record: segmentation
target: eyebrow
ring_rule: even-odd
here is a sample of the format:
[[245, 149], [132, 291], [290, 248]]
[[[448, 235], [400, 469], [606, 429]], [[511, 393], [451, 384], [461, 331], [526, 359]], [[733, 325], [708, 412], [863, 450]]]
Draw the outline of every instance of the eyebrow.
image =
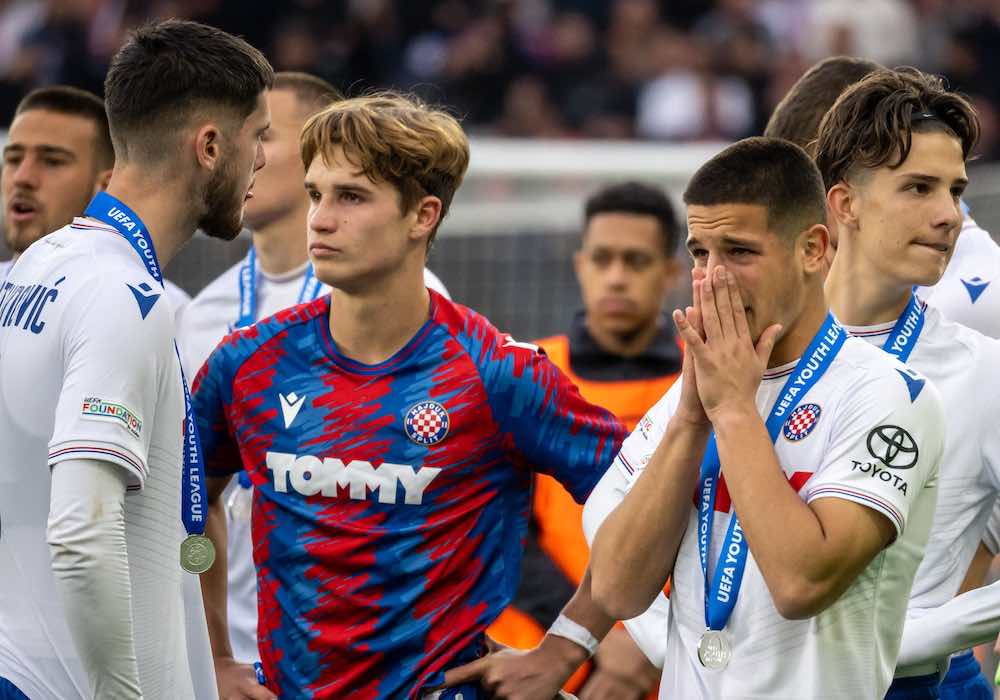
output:
[[76, 158], [76, 154], [71, 150], [57, 146], [45, 144], [29, 147], [17, 143], [9, 144], [3, 148], [3, 153], [16, 152], [21, 152], [29, 150], [35, 150], [44, 155], [59, 155], [71, 158]]
[[[331, 188], [336, 192], [347, 192], [367, 194], [371, 194], [372, 190], [363, 185], [353, 184], [336, 184]], [[320, 189], [314, 182], [307, 180], [304, 183], [304, 188], [316, 190]]]
[[[755, 248], [760, 246], [760, 242], [753, 239], [729, 235], [725, 235], [718, 241], [722, 244], [730, 246], [751, 247]], [[689, 236], [685, 244], [688, 249], [702, 244], [695, 236]]]
[[[928, 184], [937, 184], [943, 179], [932, 175], [918, 173], [904, 173], [900, 173], [900, 177], [921, 182]], [[964, 177], [954, 178], [953, 183], [967, 185], [970, 181]]]

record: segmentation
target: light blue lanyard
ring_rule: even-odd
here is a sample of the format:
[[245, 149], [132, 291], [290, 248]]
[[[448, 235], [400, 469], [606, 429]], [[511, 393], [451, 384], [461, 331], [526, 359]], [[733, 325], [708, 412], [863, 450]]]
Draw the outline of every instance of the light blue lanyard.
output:
[[[708, 441], [700, 470], [700, 501], [698, 538], [700, 561], [705, 583], [705, 625], [712, 630], [723, 630], [731, 615], [738, 596], [747, 559], [748, 547], [737, 516], [734, 512], [719, 555], [719, 559], [710, 585], [708, 571], [708, 556], [714, 517], [714, 508], [721, 465], [714, 430]], [[766, 421], [766, 426], [772, 442], [776, 440], [783, 424], [808, 391], [822, 377], [843, 345], [847, 334], [830, 313], [786, 382]]]
[[[200, 441], [193, 414], [191, 395], [183, 370], [178, 348], [175, 340], [174, 345], [180, 367], [185, 405], [183, 435], [184, 468], [182, 474], [182, 521], [188, 535], [201, 535], [205, 528], [205, 508], [207, 504], [207, 486], [205, 482], [204, 464]], [[100, 192], [92, 199], [84, 214], [111, 226], [130, 244], [142, 260], [149, 274], [163, 287], [163, 277], [152, 241], [139, 217], [121, 201], [105, 192]]]
[[[257, 278], [258, 272], [255, 248], [251, 246], [247, 256], [239, 271], [239, 290], [240, 294], [239, 313], [234, 328], [242, 328], [252, 325], [257, 319]], [[312, 300], [319, 296], [323, 283], [316, 278], [312, 264], [310, 262], [306, 268], [303, 284], [298, 296], [297, 305]]]

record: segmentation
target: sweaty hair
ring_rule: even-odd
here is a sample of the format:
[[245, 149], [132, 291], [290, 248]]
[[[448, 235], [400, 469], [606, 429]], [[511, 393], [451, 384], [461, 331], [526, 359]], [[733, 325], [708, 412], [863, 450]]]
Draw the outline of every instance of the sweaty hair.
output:
[[871, 74], [844, 92], [825, 116], [819, 128], [815, 156], [827, 189], [839, 182], [850, 178], [860, 169], [874, 169], [887, 165], [891, 168], [898, 168], [909, 155], [913, 133], [943, 132], [960, 140], [964, 159], [968, 158], [978, 139], [980, 130], [979, 121], [974, 109], [966, 98], [945, 88], [941, 78], [910, 68], [895, 70], [883, 69]]
[[[301, 158], [307, 171], [317, 155], [330, 162], [337, 146], [341, 147], [347, 160], [359, 168], [372, 182], [387, 182], [399, 190], [401, 211], [408, 214], [424, 196], [431, 195], [442, 200], [441, 221], [447, 213], [455, 192], [461, 183], [469, 163], [469, 146], [467, 137], [456, 119], [443, 111], [426, 105], [417, 98], [389, 91], [335, 102], [310, 118], [304, 126], [300, 139]], [[428, 241], [429, 246], [437, 232], [436, 226]]]
[[684, 193], [684, 202], [688, 205], [710, 206], [724, 204], [746, 204], [763, 206], [767, 213], [769, 230], [789, 240], [812, 225], [825, 223], [825, 192], [820, 174], [812, 160], [802, 148], [786, 140], [767, 137], [752, 137], [740, 141], [730, 146], [704, 164], [692, 177]]
[[655, 186], [640, 182], [630, 181], [605, 187], [590, 195], [585, 204], [585, 226], [596, 215], [604, 213], [620, 213], [651, 216], [655, 218], [658, 224], [665, 254], [669, 257], [673, 255], [677, 244], [678, 232], [677, 221], [673, 205], [663, 190]]
[[111, 169], [114, 164], [114, 155], [104, 103], [99, 97], [88, 91], [65, 85], [55, 85], [36, 89], [28, 93], [19, 103], [16, 109], [15, 116], [31, 110], [43, 110], [88, 119], [94, 124], [95, 130], [94, 152], [96, 165], [100, 170]]
[[813, 156], [815, 143], [821, 120], [843, 91], [870, 73], [883, 68], [880, 64], [866, 59], [843, 56], [837, 56], [824, 59], [812, 66], [794, 85], [775, 108], [764, 131], [765, 136], [785, 139], [794, 142]]
[[322, 109], [331, 103], [343, 99], [343, 95], [331, 84], [322, 78], [304, 72], [282, 71], [274, 74], [273, 90], [283, 89], [294, 93], [304, 110], [310, 115]]
[[273, 69], [261, 53], [245, 41], [216, 28], [190, 21], [168, 20], [163, 22], [147, 24], [134, 31], [113, 58], [105, 79], [105, 103], [117, 157], [124, 160], [136, 158], [149, 162], [156, 162], [171, 154], [171, 148], [167, 141], [181, 130], [196, 113], [214, 110], [220, 116], [230, 116], [240, 123], [252, 113], [262, 92], [272, 86]]

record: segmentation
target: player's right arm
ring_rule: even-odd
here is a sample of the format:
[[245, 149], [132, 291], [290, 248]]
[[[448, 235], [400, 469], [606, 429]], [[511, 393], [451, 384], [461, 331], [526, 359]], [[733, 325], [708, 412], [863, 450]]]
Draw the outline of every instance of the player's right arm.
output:
[[222, 494], [234, 474], [241, 469], [241, 462], [235, 439], [229, 426], [227, 406], [231, 403], [233, 374], [227, 362], [224, 340], [208, 359], [195, 379], [192, 401], [206, 464], [208, 503], [205, 532], [215, 546], [216, 558], [211, 568], [201, 575], [201, 587], [220, 700], [275, 700], [276, 695], [259, 683], [252, 665], [239, 663], [234, 657], [229, 634], [227, 608], [228, 602], [228, 563], [226, 514]]
[[[622, 469], [634, 482], [618, 506], [611, 511], [593, 538], [590, 562], [593, 598], [614, 619], [630, 619], [646, 611], [662, 591], [672, 571], [690, 515], [700, 466], [711, 428], [698, 395], [692, 358], [686, 352], [681, 378], [650, 412], [625, 442], [612, 468]], [[701, 331], [699, 309], [691, 308], [674, 319], [695, 333]]]

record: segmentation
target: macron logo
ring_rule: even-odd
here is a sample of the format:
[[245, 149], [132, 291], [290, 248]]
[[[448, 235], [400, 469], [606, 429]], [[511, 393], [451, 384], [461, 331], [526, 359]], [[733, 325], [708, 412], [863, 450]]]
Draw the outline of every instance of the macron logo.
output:
[[971, 303], [975, 304], [980, 296], [990, 284], [990, 280], [984, 280], [977, 275], [969, 280], [962, 279], [961, 282], [965, 287], [970, 297]]
[[306, 396], [298, 397], [295, 392], [291, 392], [286, 396], [279, 393], [279, 397], [285, 428], [289, 428], [294, 421], [305, 401]]
[[143, 282], [137, 286], [127, 285], [133, 294], [139, 307], [140, 313], [143, 320], [146, 318], [160, 296], [149, 284]]

